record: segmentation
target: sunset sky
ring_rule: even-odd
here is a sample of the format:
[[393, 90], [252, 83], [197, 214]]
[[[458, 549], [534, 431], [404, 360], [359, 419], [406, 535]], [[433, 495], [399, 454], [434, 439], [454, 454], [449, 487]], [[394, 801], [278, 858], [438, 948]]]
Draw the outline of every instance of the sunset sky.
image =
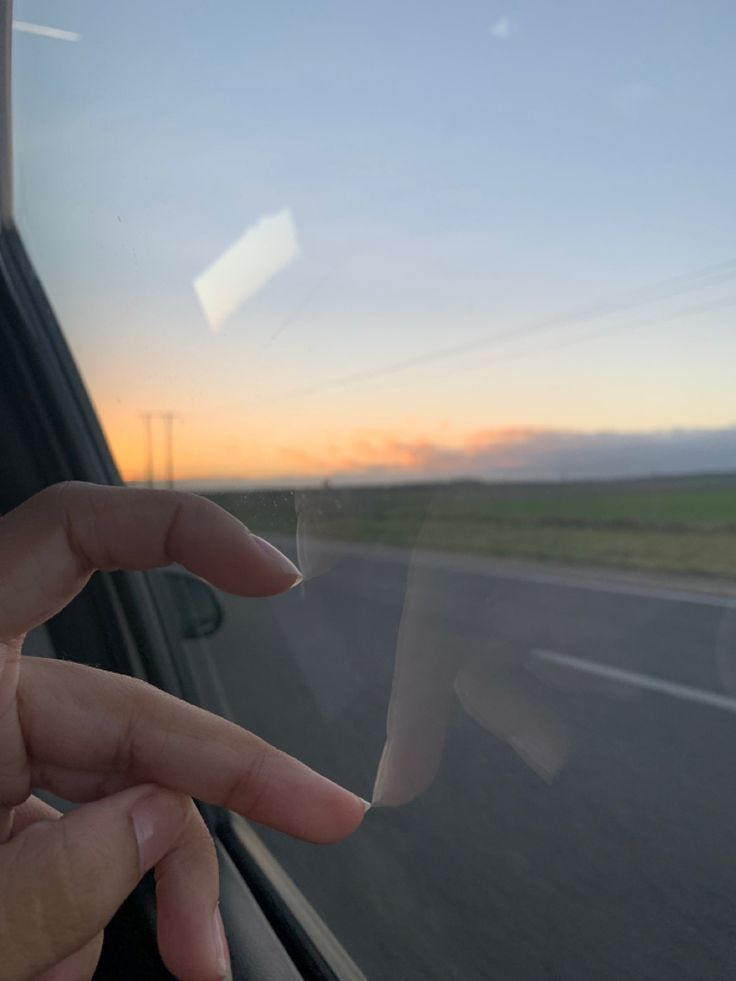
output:
[[[87, 0], [21, 0], [15, 4], [14, 99], [18, 223], [92, 394], [124, 477], [140, 481], [145, 467], [143, 411], [175, 412], [176, 475], [180, 480], [282, 483], [327, 478], [350, 481], [461, 476], [604, 476], [736, 467], [736, 261], [734, 4], [726, 2], [514, 3], [316, 2], [101, 4]], [[162, 468], [162, 428], [156, 427], [157, 467]], [[27, 24], [59, 29], [68, 37], [27, 29]]]

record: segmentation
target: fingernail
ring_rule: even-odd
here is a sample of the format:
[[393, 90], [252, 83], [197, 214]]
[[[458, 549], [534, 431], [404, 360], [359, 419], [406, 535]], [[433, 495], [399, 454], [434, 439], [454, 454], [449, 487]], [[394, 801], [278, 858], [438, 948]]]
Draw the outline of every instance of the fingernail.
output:
[[173, 794], [160, 791], [136, 801], [131, 811], [131, 818], [138, 847], [140, 869], [141, 875], [152, 868], [165, 854], [180, 831], [184, 815], [181, 803]]
[[220, 911], [218, 906], [215, 911], [214, 918], [214, 941], [217, 958], [217, 965], [218, 977], [224, 981], [231, 981], [232, 978], [228, 946]]
[[358, 798], [358, 799], [362, 804], [366, 812], [373, 806], [372, 803], [363, 798], [359, 797]]
[[294, 581], [291, 587], [292, 589], [303, 581], [303, 575], [296, 565], [284, 554], [268, 541], [256, 535], [252, 535], [253, 539], [272, 565], [279, 569], [283, 573], [292, 577]]

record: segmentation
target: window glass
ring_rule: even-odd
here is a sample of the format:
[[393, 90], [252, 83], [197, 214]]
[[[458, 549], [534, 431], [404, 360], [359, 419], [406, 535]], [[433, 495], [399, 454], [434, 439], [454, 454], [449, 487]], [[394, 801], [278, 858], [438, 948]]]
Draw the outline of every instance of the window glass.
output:
[[187, 640], [214, 696], [237, 720], [375, 803], [363, 827], [350, 841], [325, 850], [264, 831], [264, 839], [369, 978], [416, 979], [726, 978], [736, 970], [733, 855], [736, 798], [736, 503], [734, 98], [736, 9], [729, 2], [509, 3], [329, 2], [99, 4], [86, 0], [21, 0], [15, 4], [13, 59], [16, 216], [20, 231], [73, 350], [125, 481], [207, 493], [298, 560], [306, 581], [284, 597], [262, 602], [219, 596], [225, 620], [211, 637]]

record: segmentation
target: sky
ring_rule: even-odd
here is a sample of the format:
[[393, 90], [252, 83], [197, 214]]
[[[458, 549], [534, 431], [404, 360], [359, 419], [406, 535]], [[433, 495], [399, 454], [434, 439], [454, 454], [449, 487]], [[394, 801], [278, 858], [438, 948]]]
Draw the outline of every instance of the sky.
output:
[[[549, 479], [734, 468], [736, 313], [735, 76], [732, 53], [736, 8], [727, 2], [512, 3], [340, 2], [336, 0], [102, 5], [88, 0], [16, 0], [13, 59], [17, 223], [72, 347], [124, 477], [136, 481], [146, 476], [145, 412], [174, 413], [176, 476], [190, 482], [398, 481], [460, 476]], [[155, 473], [163, 473], [163, 421], [154, 426]]]

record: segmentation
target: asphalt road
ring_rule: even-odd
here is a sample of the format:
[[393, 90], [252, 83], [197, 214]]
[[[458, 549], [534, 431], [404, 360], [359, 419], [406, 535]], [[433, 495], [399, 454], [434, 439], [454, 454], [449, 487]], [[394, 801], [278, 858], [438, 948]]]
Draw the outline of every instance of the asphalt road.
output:
[[408, 796], [428, 782], [428, 788], [404, 806], [375, 808], [352, 840], [329, 848], [311, 846], [265, 831], [266, 842], [370, 979], [406, 981], [455, 978], [512, 981], [622, 979], [718, 979], [736, 976], [736, 638], [732, 597], [629, 577], [597, 576], [484, 560], [354, 546], [317, 557], [325, 571], [284, 597], [268, 601], [225, 599], [227, 621], [211, 643], [211, 654], [237, 720], [369, 798], [384, 745], [395, 664], [400, 659], [399, 705], [392, 708], [395, 741], [386, 794]]

